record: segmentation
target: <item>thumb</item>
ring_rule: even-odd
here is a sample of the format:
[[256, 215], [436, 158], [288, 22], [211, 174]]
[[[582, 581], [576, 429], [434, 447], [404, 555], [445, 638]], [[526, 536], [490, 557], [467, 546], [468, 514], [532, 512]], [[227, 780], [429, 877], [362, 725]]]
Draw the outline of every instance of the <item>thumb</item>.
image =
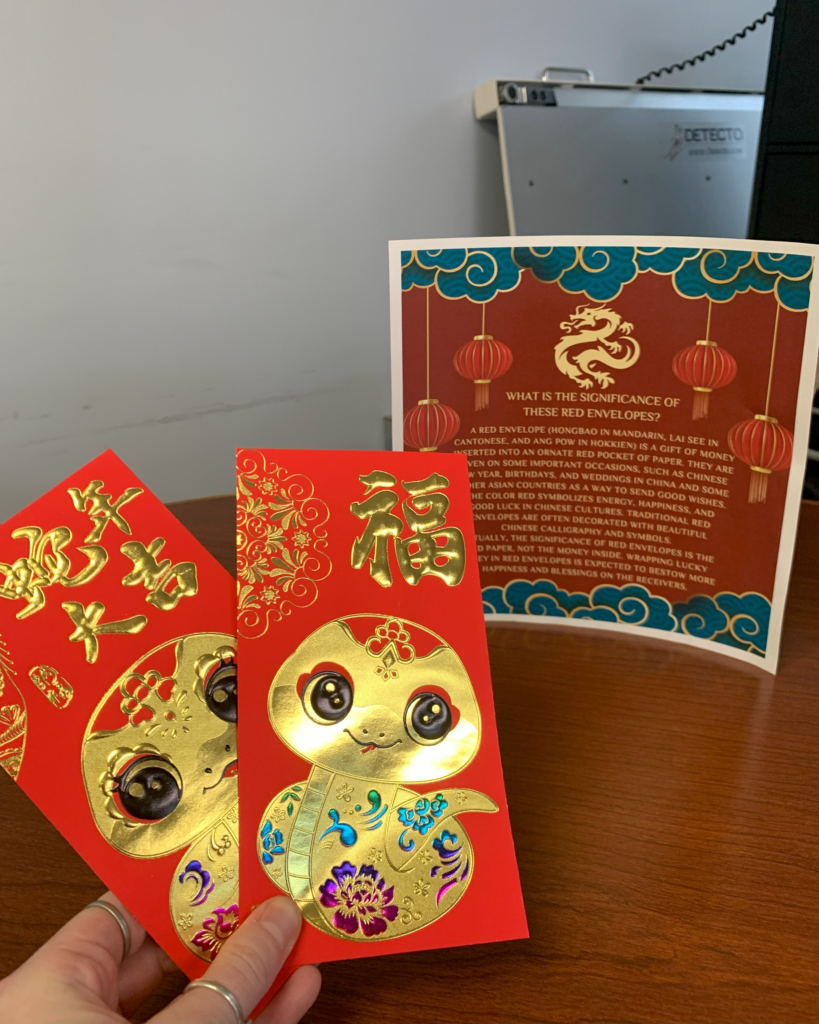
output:
[[[201, 979], [217, 983], [228, 989], [237, 999], [245, 1019], [268, 992], [297, 939], [302, 923], [302, 915], [295, 903], [287, 897], [281, 896], [269, 900], [257, 907], [220, 950], [217, 958]], [[207, 1024], [235, 1024], [235, 1014], [227, 1000], [217, 992], [204, 988], [193, 988], [171, 1003], [152, 1020], [158, 1024], [183, 1024], [194, 1020]]]

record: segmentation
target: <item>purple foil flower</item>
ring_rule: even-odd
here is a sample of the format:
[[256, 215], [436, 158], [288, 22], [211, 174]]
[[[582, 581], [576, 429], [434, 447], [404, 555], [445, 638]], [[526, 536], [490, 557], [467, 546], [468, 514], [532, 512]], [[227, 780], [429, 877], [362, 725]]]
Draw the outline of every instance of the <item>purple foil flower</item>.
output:
[[239, 912], [238, 905], [234, 904], [226, 908], [219, 908], [214, 911], [215, 916], [205, 919], [201, 930], [193, 937], [192, 942], [201, 949], [209, 959], [213, 960], [226, 940], [237, 929], [239, 922]]
[[203, 868], [200, 860], [190, 860], [177, 880], [183, 885], [189, 878], [195, 882], [195, 890], [189, 902], [193, 907], [204, 903], [214, 888], [215, 884], [209, 872]]
[[386, 931], [388, 922], [394, 921], [398, 914], [398, 907], [393, 904], [394, 886], [385, 887], [385, 881], [372, 865], [363, 865], [358, 869], [347, 860], [332, 869], [333, 878], [326, 880], [324, 884], [319, 886], [321, 904], [328, 909], [337, 908], [333, 917], [333, 926], [351, 936], [359, 930], [368, 938], [379, 935]]

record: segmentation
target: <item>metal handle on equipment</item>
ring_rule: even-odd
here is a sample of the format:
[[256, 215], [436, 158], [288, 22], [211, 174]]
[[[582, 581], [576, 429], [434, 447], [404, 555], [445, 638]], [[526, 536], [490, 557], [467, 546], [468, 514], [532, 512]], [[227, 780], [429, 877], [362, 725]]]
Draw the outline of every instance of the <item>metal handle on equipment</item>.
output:
[[[561, 75], [567, 74], [584, 76], [585, 81], [591, 83], [595, 81], [593, 72], [589, 69], [583, 68], [551, 66], [546, 66], [541, 73], [541, 80], [545, 82], [552, 81], [567, 81], [565, 78], [554, 78], [552, 73], [557, 73]], [[573, 81], [576, 79], [567, 79]]]

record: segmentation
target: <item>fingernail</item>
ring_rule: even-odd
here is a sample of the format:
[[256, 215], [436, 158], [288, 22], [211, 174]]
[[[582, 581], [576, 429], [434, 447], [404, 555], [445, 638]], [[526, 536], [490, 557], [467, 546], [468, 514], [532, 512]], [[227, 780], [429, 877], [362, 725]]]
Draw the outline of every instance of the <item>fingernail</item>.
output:
[[261, 906], [259, 914], [260, 923], [273, 936], [285, 955], [289, 953], [297, 938], [302, 925], [302, 915], [296, 904], [286, 896], [280, 896], [271, 899]]

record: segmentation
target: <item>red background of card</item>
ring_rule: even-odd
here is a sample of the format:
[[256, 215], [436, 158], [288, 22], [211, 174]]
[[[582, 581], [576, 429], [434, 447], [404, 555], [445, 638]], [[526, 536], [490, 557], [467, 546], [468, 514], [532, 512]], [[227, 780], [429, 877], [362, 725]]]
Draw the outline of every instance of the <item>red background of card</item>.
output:
[[[45, 587], [45, 607], [21, 621], [14, 617], [24, 602], [0, 599], [0, 633], [8, 645], [16, 674], [14, 681], [24, 698], [27, 711], [26, 741], [18, 784], [190, 978], [202, 974], [209, 964], [191, 954], [178, 939], [169, 915], [169, 893], [172, 877], [183, 850], [155, 859], [130, 858], [111, 847], [97, 829], [90, 810], [81, 772], [81, 744], [90, 716], [117, 678], [144, 654], [168, 640], [198, 632], [235, 633], [235, 584], [232, 578], [113, 452], [108, 451], [82, 468], [0, 527], [0, 561], [10, 563], [28, 554], [28, 540], [11, 540], [12, 530], [35, 524], [44, 530], [67, 525], [74, 537], [65, 550], [72, 556], [72, 576], [86, 561], [75, 551], [89, 533], [94, 521], [75, 508], [66, 488], [74, 486], [84, 489], [93, 478], [105, 481], [102, 490], [116, 498], [128, 487], [141, 486], [145, 492], [122, 506], [121, 513], [132, 530], [129, 538], [110, 521], [98, 542], [108, 550], [108, 561], [97, 576], [77, 588]], [[193, 561], [197, 567], [198, 593], [183, 597], [174, 609], [164, 612], [147, 603], [145, 586], [124, 587], [121, 581], [135, 566], [119, 549], [129, 539], [147, 544], [158, 536], [167, 540], [161, 557]], [[92, 665], [86, 661], [84, 643], [68, 641], [74, 627], [61, 604], [70, 599], [86, 605], [99, 600], [105, 605], [103, 623], [143, 614], [149, 621], [137, 635], [100, 635], [98, 660]], [[43, 664], [52, 665], [75, 690], [70, 704], [61, 710], [52, 705], [27, 677], [30, 667]]]
[[[711, 394], [708, 419], [691, 420], [693, 390], [676, 378], [671, 369], [672, 357], [705, 336], [709, 300], [684, 298], [674, 288], [671, 277], [650, 272], [639, 274], [616, 298], [600, 303], [565, 291], [556, 283], [542, 283], [526, 270], [514, 291], [499, 294], [486, 305], [486, 333], [507, 344], [514, 354], [510, 371], [490, 384], [490, 407], [477, 413], [474, 409], [474, 385], [455, 371], [452, 358], [459, 347], [481, 332], [481, 306], [466, 299], [449, 300], [430, 288], [430, 395], [455, 408], [462, 422], [457, 438], [466, 438], [481, 425], [540, 426], [562, 425], [659, 432], [720, 439], [720, 451], [728, 452], [726, 437], [731, 426], [764, 410], [777, 301], [772, 293], [740, 292], [729, 303], [712, 303], [710, 338], [729, 351], [739, 364], [735, 381]], [[576, 385], [555, 366], [554, 346], [565, 332], [559, 326], [581, 305], [610, 307], [635, 326], [633, 333], [641, 346], [641, 358], [632, 368], [614, 372], [615, 382], [606, 393], [681, 397], [677, 409], [661, 408], [660, 422], [525, 417], [524, 405], [568, 405], [564, 402], [509, 402], [505, 391], [579, 391]], [[760, 591], [771, 599], [779, 544], [760, 541], [777, 537], [781, 528], [789, 472], [771, 473], [766, 504], [750, 505], [747, 500], [749, 468], [736, 459], [726, 511], [717, 514], [706, 541], [673, 536], [673, 546], [718, 553], [717, 585], [690, 584], [689, 593]], [[786, 429], [793, 431], [807, 313], [781, 309], [770, 411]], [[402, 294], [404, 413], [426, 395], [426, 290], [414, 288]], [[502, 586], [514, 578], [541, 578], [543, 572], [484, 568], [481, 586]], [[594, 574], [563, 576], [556, 566], [548, 575], [570, 591], [590, 589], [601, 580]], [[651, 591], [673, 602], [685, 599], [682, 591], [652, 584]], [[497, 533], [499, 522], [489, 517], [477, 523], [478, 535]], [[647, 406], [582, 405], [578, 408], [655, 410]], [[440, 451], [464, 451], [452, 442], [442, 445]]]
[[[468, 829], [475, 853], [474, 874], [466, 891], [454, 908], [431, 926], [403, 937], [375, 942], [356, 942], [328, 936], [306, 923], [291, 958], [292, 965], [523, 937], [528, 936], [508, 815], [497, 739], [466, 464], [464, 456], [374, 452], [263, 450], [267, 460], [280, 464], [291, 474], [304, 474], [314, 483], [315, 495], [330, 507], [327, 530], [332, 571], [318, 586], [318, 599], [309, 607], [295, 609], [280, 621], [270, 623], [267, 633], [258, 639], [238, 638], [241, 681], [239, 740], [242, 767], [239, 779], [242, 832], [240, 863], [243, 913], [279, 891], [264, 873], [258, 859], [255, 835], [269, 802], [284, 786], [306, 779], [311, 765], [281, 744], [268, 719], [267, 702], [270, 685], [280, 665], [310, 633], [331, 620], [356, 613], [377, 613], [417, 622], [440, 634], [460, 656], [473, 684], [482, 718], [481, 746], [473, 761], [453, 778], [452, 784], [476, 789], [498, 802], [498, 814], [468, 814]], [[370, 577], [368, 566], [354, 571], [350, 562], [353, 541], [362, 534], [366, 523], [350, 512], [351, 503], [363, 500], [365, 489], [358, 478], [375, 470], [390, 472], [399, 480], [398, 494], [404, 496], [399, 481], [423, 479], [435, 471], [449, 478], [447, 524], [463, 531], [466, 547], [466, 572], [455, 588], [432, 576], [423, 577], [415, 588], [402, 579], [391, 547], [392, 587], [384, 588]], [[444, 783], [411, 785], [413, 791], [434, 794]]]

